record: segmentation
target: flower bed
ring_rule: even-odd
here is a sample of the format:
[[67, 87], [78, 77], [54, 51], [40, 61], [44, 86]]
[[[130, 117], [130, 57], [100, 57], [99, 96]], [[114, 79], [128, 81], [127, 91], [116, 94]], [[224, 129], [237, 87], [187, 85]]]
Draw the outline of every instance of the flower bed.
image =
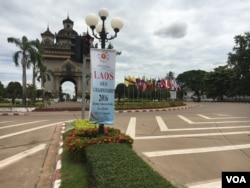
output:
[[67, 149], [71, 152], [79, 151], [84, 149], [85, 148], [90, 145], [100, 144], [107, 143], [126, 143], [130, 145], [133, 143], [133, 139], [129, 136], [124, 134], [125, 133], [121, 133], [119, 129], [112, 128], [108, 127], [104, 127], [104, 134], [99, 135], [99, 131], [98, 128], [87, 128], [81, 129], [79, 130], [75, 129], [68, 131], [65, 137], [65, 144]]

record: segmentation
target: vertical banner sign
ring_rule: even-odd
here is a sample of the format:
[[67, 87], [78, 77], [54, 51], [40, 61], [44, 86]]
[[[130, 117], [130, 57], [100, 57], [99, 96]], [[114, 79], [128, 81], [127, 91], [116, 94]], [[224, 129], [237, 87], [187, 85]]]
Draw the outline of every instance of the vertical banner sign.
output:
[[91, 94], [90, 105], [89, 120], [99, 124], [107, 124], [111, 125], [114, 124], [114, 105], [115, 83], [115, 73], [116, 55], [116, 51], [112, 50], [101, 49], [91, 48], [90, 52], [91, 62]]

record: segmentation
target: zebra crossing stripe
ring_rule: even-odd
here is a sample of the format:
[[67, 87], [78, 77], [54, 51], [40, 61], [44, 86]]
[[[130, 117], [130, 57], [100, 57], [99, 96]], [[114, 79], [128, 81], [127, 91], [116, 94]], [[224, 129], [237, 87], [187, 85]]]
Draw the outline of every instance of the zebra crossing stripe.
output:
[[128, 135], [132, 138], [135, 138], [135, 133], [136, 121], [136, 117], [131, 117], [130, 120], [126, 133]]
[[226, 132], [220, 133], [222, 132], [218, 133], [205, 133], [189, 134], [172, 135], [168, 135], [152, 136], [146, 136], [136, 137], [133, 139], [137, 140], [141, 140], [154, 139], [160, 139], [177, 138], [191, 138], [200, 137], [217, 136], [232, 135], [249, 134], [250, 134], [250, 131], [239, 131], [237, 132]]
[[161, 131], [168, 131], [168, 127], [167, 126], [163, 120], [160, 116], [156, 116], [155, 118], [156, 118], [158, 124]]
[[180, 118], [189, 124], [217, 124], [232, 123], [246, 123], [250, 122], [250, 121], [222, 121], [208, 122], [210, 121], [204, 122], [206, 121], [202, 122], [194, 122], [185, 117], [181, 115], [178, 115], [179, 119]]
[[207, 116], [200, 114], [196, 114], [199, 116], [205, 119], [211, 120], [220, 119], [233, 119], [237, 118], [235, 119], [242, 118], [247, 118], [245, 117], [236, 117], [226, 116], [215, 118], [211, 118]]
[[231, 150], [246, 149], [250, 148], [250, 144], [243, 144], [241, 145], [235, 145], [221, 146], [213, 147], [195, 148], [185, 149], [169, 150], [161, 151], [147, 152], [143, 152], [144, 155], [148, 157], [156, 157], [165, 156], [176, 155], [191, 154], [200, 153], [213, 152], [226, 151]]

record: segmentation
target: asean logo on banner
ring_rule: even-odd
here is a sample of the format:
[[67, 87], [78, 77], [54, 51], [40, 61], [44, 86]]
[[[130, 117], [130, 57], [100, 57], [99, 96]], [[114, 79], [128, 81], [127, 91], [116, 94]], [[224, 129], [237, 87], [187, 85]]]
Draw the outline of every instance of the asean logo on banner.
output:
[[109, 55], [106, 51], [102, 51], [99, 55], [98, 53], [98, 57], [100, 61], [100, 62], [104, 63], [108, 61], [109, 61]]

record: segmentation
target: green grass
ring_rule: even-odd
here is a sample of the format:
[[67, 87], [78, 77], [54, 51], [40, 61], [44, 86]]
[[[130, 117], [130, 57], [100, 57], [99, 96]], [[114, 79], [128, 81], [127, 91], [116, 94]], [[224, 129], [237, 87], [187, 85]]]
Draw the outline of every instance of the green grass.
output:
[[0, 102], [0, 107], [39, 107], [44, 105], [43, 102], [39, 101], [38, 101], [33, 105], [31, 105], [27, 103], [27, 105], [26, 106], [21, 103], [12, 104], [11, 102]]
[[61, 187], [59, 188], [87, 188], [88, 186], [88, 174], [86, 168], [86, 166], [82, 161], [76, 160], [70, 155], [70, 152], [65, 149], [64, 148], [62, 155], [62, 160], [61, 179]]
[[139, 109], [149, 109], [166, 108], [176, 106], [181, 106], [186, 105], [181, 101], [160, 101], [156, 102], [148, 101], [133, 101], [135, 102], [128, 101], [124, 101], [118, 104], [117, 102], [115, 105], [115, 109], [118, 110], [122, 110]]

